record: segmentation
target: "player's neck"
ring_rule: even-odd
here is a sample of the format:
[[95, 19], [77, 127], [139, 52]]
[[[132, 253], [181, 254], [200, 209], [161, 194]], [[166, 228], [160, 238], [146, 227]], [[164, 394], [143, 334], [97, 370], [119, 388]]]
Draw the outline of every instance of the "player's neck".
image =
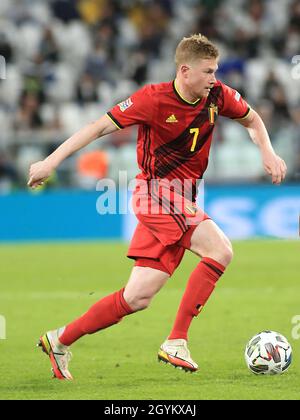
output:
[[195, 97], [190, 91], [184, 84], [180, 79], [176, 78], [174, 82], [174, 86], [178, 94], [183, 100], [192, 104], [196, 103], [197, 102], [203, 98]]

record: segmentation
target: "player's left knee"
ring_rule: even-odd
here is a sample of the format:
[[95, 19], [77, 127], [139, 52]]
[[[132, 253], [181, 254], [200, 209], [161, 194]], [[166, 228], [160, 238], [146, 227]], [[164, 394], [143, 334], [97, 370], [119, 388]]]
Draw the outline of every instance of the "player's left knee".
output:
[[227, 241], [221, 245], [219, 252], [220, 253], [219, 262], [225, 266], [225, 267], [229, 265], [232, 260], [233, 256], [233, 250], [230, 241]]
[[220, 241], [220, 243], [210, 252], [209, 252], [207, 256], [215, 260], [219, 263], [226, 267], [229, 265], [233, 257], [233, 250], [230, 242], [228, 241]]

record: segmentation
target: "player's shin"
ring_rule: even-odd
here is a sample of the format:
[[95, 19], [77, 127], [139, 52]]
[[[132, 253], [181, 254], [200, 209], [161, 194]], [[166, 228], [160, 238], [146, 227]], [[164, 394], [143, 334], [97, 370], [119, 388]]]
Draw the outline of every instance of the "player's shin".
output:
[[62, 334], [59, 338], [59, 340], [63, 345], [69, 346], [83, 336], [88, 334], [92, 334], [116, 324], [121, 321], [123, 317], [132, 313], [135, 312], [126, 302], [123, 296], [124, 289], [105, 297], [91, 307], [83, 316], [66, 326]]
[[225, 267], [216, 261], [205, 256], [190, 276], [186, 289], [181, 301], [173, 328], [168, 340], [177, 339], [183, 339], [187, 340], [188, 330], [192, 321], [192, 319], [198, 315], [214, 290], [216, 283], [224, 272]]

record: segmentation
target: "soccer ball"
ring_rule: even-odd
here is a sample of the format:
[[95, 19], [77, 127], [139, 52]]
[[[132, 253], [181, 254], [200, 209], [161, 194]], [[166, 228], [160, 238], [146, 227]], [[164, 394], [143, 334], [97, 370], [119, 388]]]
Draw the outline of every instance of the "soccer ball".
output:
[[248, 368], [254, 373], [268, 375], [280, 374], [286, 371], [290, 365], [292, 360], [292, 350], [291, 346], [285, 337], [279, 333], [272, 331], [263, 331], [254, 336], [248, 343], [245, 350], [245, 358]]

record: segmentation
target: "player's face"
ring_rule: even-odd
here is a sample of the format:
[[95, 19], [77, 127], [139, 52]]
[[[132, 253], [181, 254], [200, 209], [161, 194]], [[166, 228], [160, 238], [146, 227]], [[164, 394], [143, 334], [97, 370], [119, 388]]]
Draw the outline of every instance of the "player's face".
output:
[[186, 82], [191, 94], [196, 98], [205, 97], [209, 95], [211, 89], [216, 82], [216, 78], [215, 74], [218, 68], [218, 59], [201, 59], [189, 66], [189, 70], [187, 76]]

